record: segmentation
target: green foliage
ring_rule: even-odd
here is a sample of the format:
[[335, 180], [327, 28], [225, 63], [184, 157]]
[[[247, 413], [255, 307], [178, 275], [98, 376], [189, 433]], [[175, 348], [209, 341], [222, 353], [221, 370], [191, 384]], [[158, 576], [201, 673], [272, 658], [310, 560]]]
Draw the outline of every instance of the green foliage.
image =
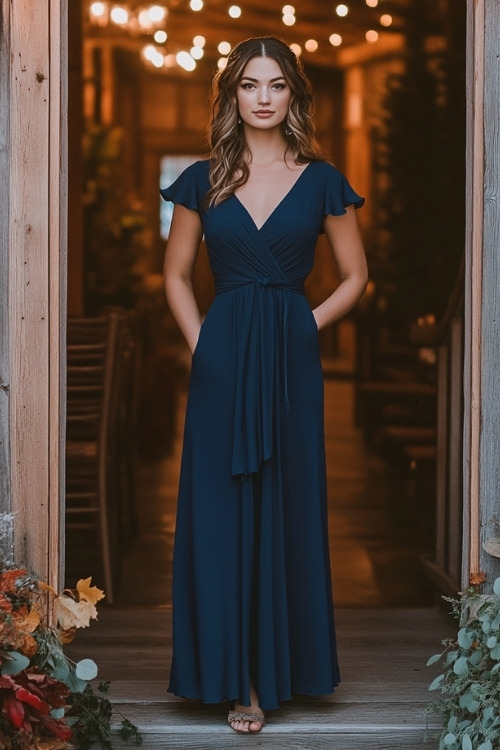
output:
[[72, 693], [69, 699], [70, 708], [68, 714], [67, 723], [71, 723], [73, 731], [73, 741], [78, 750], [87, 750], [97, 744], [107, 750], [112, 750], [112, 737], [111, 720], [114, 712], [119, 713], [122, 718], [121, 726], [117, 733], [123, 740], [130, 740], [136, 745], [142, 745], [142, 738], [136, 726], [122, 716], [120, 712], [114, 707], [106, 696], [109, 691], [110, 682], [100, 682], [97, 694], [89, 683], [82, 693]]
[[477, 586], [472, 586], [458, 599], [448, 599], [452, 604], [452, 612], [460, 625], [455, 639], [448, 639], [443, 642], [444, 651], [431, 657], [428, 666], [442, 661], [446, 669], [431, 682], [429, 690], [440, 690], [443, 697], [429, 705], [426, 713], [437, 713], [443, 717], [443, 729], [439, 737], [439, 750], [493, 750], [500, 747], [500, 577], [494, 583], [492, 595], [480, 595]]

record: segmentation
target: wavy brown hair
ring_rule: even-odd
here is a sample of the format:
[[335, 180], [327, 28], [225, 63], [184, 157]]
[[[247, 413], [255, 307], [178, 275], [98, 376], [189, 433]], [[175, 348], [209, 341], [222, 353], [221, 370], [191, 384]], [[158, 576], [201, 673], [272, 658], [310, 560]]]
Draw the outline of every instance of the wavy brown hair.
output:
[[286, 153], [290, 153], [297, 164], [323, 159], [323, 154], [315, 138], [313, 120], [313, 101], [310, 83], [305, 74], [301, 63], [285, 41], [279, 38], [270, 36], [247, 39], [234, 47], [227, 59], [227, 65], [215, 75], [212, 87], [212, 107], [209, 131], [210, 155], [210, 188], [206, 197], [207, 206], [217, 205], [232, 195], [237, 188], [245, 184], [249, 175], [247, 160], [250, 155], [242, 130], [238, 123], [237, 87], [248, 62], [255, 57], [268, 57], [274, 59], [280, 66], [284, 77], [291, 89], [291, 95], [288, 112], [283, 125], [283, 131], [287, 144]]

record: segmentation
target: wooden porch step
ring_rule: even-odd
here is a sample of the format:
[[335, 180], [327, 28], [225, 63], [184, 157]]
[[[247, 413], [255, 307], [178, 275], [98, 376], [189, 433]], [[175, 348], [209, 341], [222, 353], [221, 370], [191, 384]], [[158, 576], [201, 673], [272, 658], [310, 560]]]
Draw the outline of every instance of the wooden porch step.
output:
[[[240, 735], [232, 731], [225, 723], [226, 711], [222, 712], [219, 705], [215, 709], [169, 703], [152, 705], [126, 704], [119, 708], [141, 729], [144, 747], [153, 750], [157, 748], [189, 748], [189, 750], [228, 749], [251, 745], [260, 747], [291, 750], [311, 750], [317, 748], [331, 748], [335, 750], [395, 750], [401, 748], [412, 750], [436, 747], [436, 725], [425, 728], [425, 720], [415, 718], [408, 703], [392, 704], [390, 718], [385, 703], [374, 703], [367, 707], [362, 704], [357, 705], [312, 703], [304, 706], [298, 704], [268, 713], [266, 726], [258, 735]], [[113, 747], [120, 750], [130, 749], [131, 744], [114, 740]]]
[[[67, 650], [71, 658], [94, 658], [99, 666], [99, 679], [111, 681], [110, 701], [126, 717], [137, 725], [143, 734], [143, 749], [171, 748], [197, 750], [224, 750], [246, 746], [293, 750], [310, 750], [329, 748], [333, 750], [417, 750], [437, 748], [435, 720], [427, 724], [423, 709], [436, 696], [428, 691], [428, 685], [437, 674], [439, 667], [426, 668], [427, 658], [439, 650], [442, 639], [451, 634], [452, 625], [447, 615], [439, 608], [338, 609], [336, 613], [339, 657], [341, 665], [342, 683], [333, 696], [298, 700], [267, 713], [267, 723], [262, 732], [255, 736], [237, 735], [226, 723], [227, 705], [208, 706], [176, 698], [166, 693], [171, 648], [170, 625], [171, 613], [169, 608], [147, 608], [101, 607], [98, 623], [80, 634]], [[131, 750], [132, 745], [115, 739], [114, 750]]]

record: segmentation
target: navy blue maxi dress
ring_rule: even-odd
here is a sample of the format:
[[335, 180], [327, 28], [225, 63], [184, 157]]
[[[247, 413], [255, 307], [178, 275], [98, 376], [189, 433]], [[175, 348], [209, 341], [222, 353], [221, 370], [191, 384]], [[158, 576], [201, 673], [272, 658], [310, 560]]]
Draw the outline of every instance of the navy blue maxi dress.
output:
[[169, 691], [177, 695], [210, 703], [236, 699], [248, 706], [250, 681], [256, 688], [261, 709], [273, 709], [296, 694], [328, 694], [339, 684], [329, 561], [323, 415], [323, 384], [316, 323], [303, 292], [304, 281], [312, 269], [316, 241], [326, 214], [343, 215], [347, 205], [361, 206], [363, 202], [336, 168], [323, 161], [309, 163], [260, 229], [235, 195], [206, 211], [203, 200], [209, 187], [209, 161], [200, 161], [187, 168], [169, 188], [160, 191], [165, 199], [199, 212], [217, 294], [205, 318], [193, 357], [186, 417], [175, 537], [173, 579], [173, 655]]

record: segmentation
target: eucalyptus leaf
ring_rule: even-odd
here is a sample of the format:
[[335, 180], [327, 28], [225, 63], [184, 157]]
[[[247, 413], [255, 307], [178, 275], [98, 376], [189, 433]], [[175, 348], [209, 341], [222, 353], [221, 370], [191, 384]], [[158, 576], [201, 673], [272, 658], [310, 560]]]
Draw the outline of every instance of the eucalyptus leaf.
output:
[[427, 662], [427, 666], [431, 666], [433, 664], [437, 662], [441, 659], [442, 655], [442, 653], [438, 654], [436, 654], [429, 658], [429, 659]]
[[456, 650], [448, 652], [446, 659], [446, 663], [449, 665], [450, 664], [458, 658], [459, 652]]
[[452, 733], [448, 733], [444, 738], [444, 744], [446, 747], [450, 747], [456, 743], [456, 736]]
[[469, 667], [467, 657], [463, 656], [458, 658], [453, 667], [453, 671], [458, 675], [464, 675], [468, 673]]
[[89, 681], [93, 679], [97, 676], [98, 672], [98, 668], [96, 663], [91, 659], [86, 658], [80, 661], [76, 664], [76, 668], [75, 672], [77, 677], [82, 680]]
[[83, 680], [78, 678], [75, 671], [71, 671], [70, 673], [64, 682], [69, 688], [71, 692], [78, 693], [83, 693], [87, 685], [87, 682]]
[[487, 639], [487, 643], [486, 644], [489, 649], [493, 649], [497, 644], [498, 640], [496, 636], [494, 634]]
[[449, 719], [447, 727], [449, 733], [454, 733], [457, 728], [458, 721], [456, 716], [453, 716]]
[[496, 661], [500, 661], [500, 644], [497, 644], [492, 650], [491, 648], [490, 654], [491, 658], [495, 660]]
[[469, 658], [469, 664], [475, 667], [476, 666], [478, 665], [483, 657], [483, 655], [481, 651], [477, 650], [472, 653], [468, 658]]
[[493, 750], [493, 746], [491, 740], [490, 741], [489, 739], [479, 745], [477, 749], [478, 750]]
[[500, 557], [500, 540], [493, 538], [487, 538], [484, 543], [483, 546], [486, 552], [491, 555], [496, 557]]
[[475, 632], [465, 628], [461, 628], [458, 633], [457, 636], [458, 643], [462, 649], [470, 649], [475, 639]]
[[493, 591], [496, 596], [500, 596], [500, 577], [494, 581], [493, 587]]
[[470, 736], [466, 733], [463, 737], [462, 742], [462, 750], [473, 750], [473, 745]]
[[1, 668], [1, 673], [4, 675], [14, 676], [28, 667], [30, 663], [29, 658], [19, 652], [13, 651], [4, 652]]
[[57, 720], [65, 718], [64, 717], [65, 713], [65, 709], [63, 708], [55, 708], [50, 711], [50, 713], [51, 717]]
[[441, 684], [444, 679], [445, 675], [441, 674], [433, 680], [429, 687], [429, 691], [436, 690]]
[[484, 710], [482, 714], [482, 720], [483, 724], [487, 724], [491, 722], [493, 720], [494, 716], [494, 708], [491, 706], [487, 706]]

